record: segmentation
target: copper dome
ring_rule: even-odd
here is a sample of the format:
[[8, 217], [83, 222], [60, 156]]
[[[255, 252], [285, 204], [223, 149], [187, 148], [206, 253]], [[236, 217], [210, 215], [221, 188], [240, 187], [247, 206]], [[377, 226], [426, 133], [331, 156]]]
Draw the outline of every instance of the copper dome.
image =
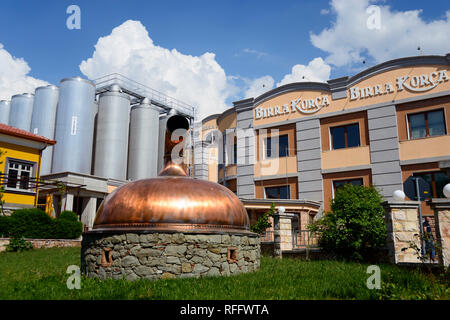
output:
[[249, 220], [246, 210], [237, 196], [227, 188], [216, 183], [187, 177], [181, 167], [171, 164], [161, 172], [159, 177], [134, 181], [118, 188], [104, 200], [97, 213], [93, 227], [95, 231], [122, 230], [139, 230], [170, 231], [213, 233], [218, 232], [249, 232]]

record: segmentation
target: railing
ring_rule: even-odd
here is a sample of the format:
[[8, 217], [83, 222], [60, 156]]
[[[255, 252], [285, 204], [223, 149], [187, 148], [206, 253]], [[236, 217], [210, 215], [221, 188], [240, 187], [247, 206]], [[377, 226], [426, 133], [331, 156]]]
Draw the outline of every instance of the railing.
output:
[[265, 231], [264, 233], [260, 235], [260, 241], [263, 242], [273, 242], [274, 240], [274, 235], [273, 231]]
[[317, 248], [318, 246], [318, 236], [314, 233], [308, 230], [298, 230], [300, 231], [293, 232], [293, 247], [296, 248]]
[[196, 115], [196, 108], [181, 101], [166, 95], [159, 91], [148, 87], [118, 73], [114, 73], [94, 80], [96, 86], [97, 92], [101, 92], [113, 84], [119, 85], [123, 91], [139, 97], [139, 98], [146, 97], [151, 100], [152, 103], [159, 106], [164, 106], [168, 108], [172, 108], [194, 119]]

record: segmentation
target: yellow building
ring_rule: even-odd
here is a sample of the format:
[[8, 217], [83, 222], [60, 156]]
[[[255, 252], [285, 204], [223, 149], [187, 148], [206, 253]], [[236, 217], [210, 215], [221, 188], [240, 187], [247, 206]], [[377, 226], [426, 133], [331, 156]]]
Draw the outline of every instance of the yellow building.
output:
[[36, 206], [38, 197], [38, 180], [40, 176], [41, 156], [44, 149], [48, 146], [54, 145], [57, 142], [41, 136], [0, 123], [0, 184], [4, 187], [3, 202], [3, 212], [10, 212], [18, 208], [27, 208]]

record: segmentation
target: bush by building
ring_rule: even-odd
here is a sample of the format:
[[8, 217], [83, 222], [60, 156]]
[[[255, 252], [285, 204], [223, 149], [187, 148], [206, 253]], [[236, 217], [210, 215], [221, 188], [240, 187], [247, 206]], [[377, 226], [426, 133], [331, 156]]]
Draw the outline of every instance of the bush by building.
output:
[[383, 198], [374, 187], [355, 186], [348, 184], [336, 190], [335, 197], [332, 201], [331, 208], [331, 212], [327, 213], [320, 219], [311, 225], [311, 230], [318, 234], [320, 247], [326, 252], [332, 253], [341, 258], [353, 260], [369, 260], [374, 253], [385, 247], [387, 238], [386, 225], [384, 219], [384, 210], [381, 204]]
[[74, 239], [79, 237], [82, 233], [83, 227], [81, 222], [79, 222], [75, 213], [68, 211], [64, 211], [59, 218], [54, 219], [49, 216], [43, 211], [39, 209], [22, 209], [14, 211], [10, 216], [6, 216], [0, 217], [0, 235], [4, 237], [20, 238], [49, 239]]

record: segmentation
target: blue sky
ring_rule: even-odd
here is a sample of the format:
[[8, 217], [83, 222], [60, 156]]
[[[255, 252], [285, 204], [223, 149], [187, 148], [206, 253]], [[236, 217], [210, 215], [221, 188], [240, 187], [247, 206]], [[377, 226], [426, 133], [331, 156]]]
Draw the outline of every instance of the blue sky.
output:
[[[328, 58], [331, 54], [322, 48], [328, 44], [313, 45], [310, 34], [318, 35], [323, 31], [337, 25], [340, 18], [345, 19], [349, 12], [333, 10], [329, 0], [303, 1], [199, 1], [140, 1], [136, 0], [82, 1], [65, 1], [61, 0], [43, 1], [1, 0], [0, 5], [0, 42], [8, 53], [15, 58], [22, 58], [31, 69], [27, 76], [55, 84], [65, 77], [80, 75], [86, 77], [89, 72], [81, 73], [79, 66], [82, 61], [92, 57], [99, 38], [110, 35], [112, 30], [128, 20], [140, 21], [155, 45], [170, 50], [175, 49], [184, 55], [198, 57], [207, 52], [215, 53], [215, 61], [223, 70], [234, 88], [230, 93], [218, 95], [225, 100], [226, 106], [230, 106], [232, 101], [245, 97], [253, 81], [260, 77], [267, 76], [273, 80], [273, 87], [296, 65], [306, 65], [319, 56], [331, 68], [329, 78], [351, 75], [365, 67], [376, 64], [381, 57], [393, 58], [403, 54], [408, 55], [415, 52], [400, 46], [397, 51], [384, 53], [380, 52], [355, 36], [355, 48], [366, 62], [364, 66], [359, 60], [340, 64]], [[443, 28], [448, 28], [446, 13], [450, 8], [450, 1], [403, 1], [399, 0], [373, 1], [363, 0], [369, 5], [389, 6], [388, 11], [393, 15], [411, 10], [423, 10], [419, 13], [421, 22], [432, 25], [436, 21], [443, 21]], [[67, 30], [66, 25], [66, 8], [73, 3], [81, 8], [81, 30]], [[426, 44], [430, 51], [425, 53], [446, 54], [449, 44], [441, 44], [437, 43]], [[398, 36], [403, 31], [395, 26], [393, 21], [391, 34]], [[379, 42], [389, 48], [389, 36], [384, 36]], [[184, 97], [180, 90], [173, 89], [170, 94], [178, 94], [188, 100], [193, 98]], [[103, 67], [89, 74], [109, 71]], [[405, 30], [405, 37], [414, 37], [414, 32], [410, 33]], [[412, 39], [405, 47], [415, 47]], [[154, 87], [163, 90], [157, 83], [149, 83]], [[121, 52], [120, 46], [109, 50]], [[344, 32], [344, 25], [335, 38]], [[361, 15], [365, 12], [355, 10], [355, 14]], [[446, 34], [448, 41], [450, 32], [450, 27]], [[412, 23], [410, 32], [415, 30]], [[341, 0], [336, 0], [336, 7]]]

